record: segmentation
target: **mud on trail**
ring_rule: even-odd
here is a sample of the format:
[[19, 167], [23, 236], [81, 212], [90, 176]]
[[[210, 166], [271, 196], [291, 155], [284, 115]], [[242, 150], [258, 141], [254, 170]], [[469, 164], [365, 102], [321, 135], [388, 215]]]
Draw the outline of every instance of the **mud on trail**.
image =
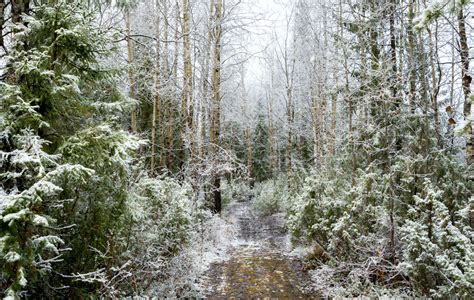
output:
[[309, 284], [308, 276], [302, 269], [301, 262], [295, 257], [288, 254], [287, 237], [284, 225], [284, 218], [280, 215], [265, 217], [256, 216], [251, 210], [249, 202], [237, 202], [230, 205], [223, 215], [224, 218], [238, 227], [237, 241], [231, 252], [228, 260], [213, 264], [201, 280], [201, 285], [203, 289], [203, 296], [209, 299], [226, 299], [230, 298], [245, 299], [253, 298], [270, 299], [315, 299], [316, 295], [304, 292]]

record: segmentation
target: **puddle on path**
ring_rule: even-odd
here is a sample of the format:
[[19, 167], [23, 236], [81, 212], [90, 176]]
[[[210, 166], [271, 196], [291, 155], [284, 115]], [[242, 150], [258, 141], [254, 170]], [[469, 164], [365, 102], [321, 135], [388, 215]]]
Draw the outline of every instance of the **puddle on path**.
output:
[[202, 279], [203, 295], [209, 299], [307, 299], [316, 298], [303, 292], [304, 288], [308, 281], [307, 274], [303, 271], [299, 260], [286, 254], [286, 238], [283, 218], [278, 216], [262, 218], [257, 217], [252, 213], [248, 203], [235, 203], [229, 208], [225, 217], [239, 227], [238, 246], [231, 252], [230, 259], [219, 263], [213, 264]]

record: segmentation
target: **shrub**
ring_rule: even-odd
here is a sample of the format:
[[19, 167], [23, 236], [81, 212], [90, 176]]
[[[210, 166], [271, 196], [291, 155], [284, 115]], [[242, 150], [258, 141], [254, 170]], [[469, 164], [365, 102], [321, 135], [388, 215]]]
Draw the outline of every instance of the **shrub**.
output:
[[233, 201], [242, 202], [247, 201], [251, 199], [253, 195], [253, 191], [250, 187], [247, 181], [243, 180], [223, 180], [221, 188], [222, 194], [223, 205], [227, 205]]
[[287, 207], [288, 200], [289, 194], [286, 180], [284, 177], [280, 177], [275, 180], [268, 180], [261, 183], [257, 183], [254, 188], [255, 198], [252, 205], [255, 211], [259, 214], [265, 216], [271, 215], [280, 212], [285, 212]]

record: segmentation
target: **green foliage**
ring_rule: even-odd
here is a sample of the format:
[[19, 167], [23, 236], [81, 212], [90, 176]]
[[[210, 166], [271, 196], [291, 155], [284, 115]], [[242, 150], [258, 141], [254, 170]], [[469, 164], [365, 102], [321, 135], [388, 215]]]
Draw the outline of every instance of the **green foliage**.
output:
[[436, 1], [431, 5], [424, 9], [424, 10], [420, 16], [416, 18], [415, 23], [416, 23], [415, 28], [417, 30], [422, 30], [428, 26], [434, 21], [442, 16], [447, 13], [451, 13], [456, 14], [466, 6], [471, 3], [471, 0], [457, 0], [453, 1], [449, 0], [444, 0], [440, 1]]
[[[191, 188], [180, 185], [176, 180], [166, 177], [159, 179], [145, 178], [137, 184], [135, 192], [136, 204], [140, 206], [141, 210], [133, 209], [136, 216], [135, 221], [140, 223], [138, 227], [142, 229], [146, 239], [151, 243], [157, 245], [158, 255], [163, 256], [169, 256], [176, 255], [181, 248], [188, 242], [189, 235], [192, 218], [192, 213], [194, 204], [191, 201]], [[136, 238], [142, 238], [140, 235]]]
[[[91, 168], [95, 171], [94, 176], [81, 184], [75, 184], [67, 181], [63, 182], [63, 196], [76, 199], [65, 206], [65, 209], [56, 217], [64, 223], [72, 223], [76, 225], [65, 240], [67, 245], [72, 249], [65, 257], [66, 264], [61, 268], [64, 273], [81, 272], [87, 273], [112, 263], [117, 263], [125, 243], [120, 237], [129, 220], [126, 204], [128, 198], [129, 180], [132, 171], [130, 167], [132, 155], [140, 144], [137, 140], [132, 138], [126, 133], [116, 129], [106, 124], [102, 124], [78, 132], [67, 140], [58, 150], [63, 160]], [[108, 258], [98, 257], [86, 260], [77, 260], [78, 257], [94, 257], [96, 250], [103, 252], [109, 251], [112, 255]]]
[[[110, 38], [94, 26], [94, 16], [78, 1], [59, 1], [53, 5], [46, 2], [33, 7], [31, 15], [24, 17], [29, 26], [18, 25], [18, 32], [15, 36], [13, 47], [7, 58], [9, 62], [8, 69], [9, 79], [3, 85], [9, 96], [3, 99], [4, 103], [14, 105], [8, 117], [14, 125], [14, 130], [30, 126], [39, 129], [40, 136], [52, 142], [48, 149], [53, 152], [62, 142], [61, 138], [75, 132], [78, 125], [89, 126], [105, 115], [97, 112], [100, 102], [126, 106], [125, 100], [114, 86], [114, 71], [105, 69], [99, 61], [112, 53], [108, 46]], [[24, 110], [25, 104], [34, 109], [49, 126], [37, 119], [32, 119], [32, 114]], [[97, 91], [101, 91], [99, 97]]]
[[249, 183], [245, 180], [223, 180], [222, 183], [221, 188], [223, 204], [224, 206], [234, 201], [243, 202], [247, 201], [254, 195], [254, 191], [250, 188]]
[[0, 271], [0, 284], [5, 296], [15, 298], [18, 293], [36, 284], [41, 284], [41, 280], [51, 272], [54, 263], [62, 260], [64, 241], [53, 228], [57, 222], [51, 213], [61, 211], [68, 199], [62, 196], [61, 182], [67, 177], [72, 181], [85, 181], [93, 175], [93, 170], [85, 168], [81, 165], [59, 164], [57, 156], [47, 154], [41, 150], [45, 141], [34, 135], [33, 130], [24, 130], [15, 135], [10, 135], [8, 125], [1, 136], [3, 143], [7, 143], [12, 151], [2, 151], [2, 164], [0, 165], [2, 184], [0, 191], [0, 263], [4, 266]]
[[289, 194], [288, 190], [286, 177], [281, 176], [274, 180], [268, 180], [260, 183], [256, 183], [254, 188], [255, 198], [253, 201], [253, 207], [256, 212], [261, 215], [266, 216], [274, 214], [280, 212], [285, 212], [288, 205]]
[[448, 297], [455, 294], [464, 297], [469, 297], [474, 289], [474, 275], [472, 267], [474, 261], [473, 242], [474, 233], [463, 211], [471, 211], [474, 204], [472, 197], [463, 210], [456, 210], [455, 214], [446, 204], [446, 192], [433, 185], [428, 178], [424, 184], [421, 193], [413, 197], [414, 203], [409, 206], [408, 216], [401, 228], [401, 240], [403, 244], [403, 260], [401, 267], [412, 280], [415, 288], [426, 294], [431, 294], [437, 297]]
[[99, 281], [78, 273], [94, 274], [96, 270], [104, 269], [120, 263], [126, 243], [126, 229], [131, 221], [126, 205], [132, 157], [140, 142], [115, 125], [115, 121], [130, 105], [118, 90], [115, 71], [106, 69], [100, 62], [111, 53], [109, 37], [95, 26], [95, 16], [83, 2], [79, 1], [42, 1], [35, 3], [29, 16], [24, 16], [27, 26], [17, 24], [13, 48], [8, 55], [7, 80], [1, 83], [1, 164], [2, 178], [0, 210], [1, 258], [7, 267], [1, 272], [0, 285], [12, 297], [19, 293], [33, 293], [37, 296], [52, 297], [49, 286], [67, 285], [72, 287], [70, 295], [78, 296], [85, 291], [94, 289]]
[[357, 258], [358, 254], [353, 248], [357, 242], [357, 237], [364, 238], [363, 234], [367, 234], [377, 228], [377, 212], [377, 207], [380, 203], [378, 198], [384, 192], [379, 180], [380, 174], [360, 170], [356, 175], [359, 179], [354, 186], [351, 186], [351, 178], [339, 168], [335, 168], [313, 173], [307, 178], [303, 190], [290, 203], [288, 227], [295, 240], [310, 245], [314, 240], [342, 258], [353, 259]]
[[[196, 207], [196, 203], [192, 202], [191, 187], [181, 184], [170, 177], [156, 178], [151, 178], [141, 173], [141, 179], [132, 185], [127, 203], [127, 209], [130, 213], [132, 220], [128, 234], [127, 248], [123, 255], [129, 262], [129, 269], [133, 271], [135, 284], [127, 280], [118, 283], [118, 287], [121, 292], [120, 295], [126, 295], [132, 293], [148, 293], [151, 286], [154, 290], [155, 294], [175, 297], [177, 292], [176, 287], [179, 283], [174, 281], [185, 280], [186, 278], [175, 278], [182, 271], [174, 269], [173, 261], [178, 260], [182, 250], [188, 246], [192, 234], [197, 232], [197, 224], [201, 224], [200, 219], [203, 211]], [[179, 268], [186, 268], [189, 261], [175, 261], [174, 263], [180, 263]]]
[[[473, 205], [470, 193], [474, 187], [466, 177], [467, 169], [455, 158], [437, 148], [432, 131], [420, 117], [408, 120], [396, 130], [405, 130], [405, 142], [396, 153], [390, 154], [388, 161], [382, 154], [387, 144], [383, 134], [373, 134], [368, 143], [373, 146], [374, 151], [366, 151], [364, 147], [358, 148], [356, 153], [341, 154], [328, 168], [315, 171], [307, 179], [301, 192], [291, 200], [289, 211], [288, 226], [295, 242], [310, 244], [317, 242], [332, 257], [337, 257], [338, 262], [364, 262], [370, 257], [376, 256], [396, 265], [409, 280], [415, 291], [423, 295], [442, 296], [453, 295], [466, 296], [473, 291], [472, 283], [473, 241], [472, 222], [469, 215]], [[349, 172], [354, 165], [361, 167]], [[378, 266], [384, 270], [391, 268]]]
[[271, 177], [272, 173], [270, 167], [269, 146], [269, 142], [268, 127], [264, 118], [262, 115], [259, 115], [257, 125], [254, 132], [253, 156], [253, 160], [252, 164], [253, 168], [253, 174], [252, 174], [256, 181], [260, 182]]

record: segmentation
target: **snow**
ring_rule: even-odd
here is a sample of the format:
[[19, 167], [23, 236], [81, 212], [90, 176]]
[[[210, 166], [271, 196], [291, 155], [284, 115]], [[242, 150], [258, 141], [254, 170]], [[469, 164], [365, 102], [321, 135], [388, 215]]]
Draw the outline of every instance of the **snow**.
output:
[[11, 163], [14, 164], [21, 166], [25, 166], [29, 164], [38, 164], [40, 163], [40, 159], [38, 157], [30, 155], [29, 153], [19, 150], [15, 150], [9, 154], [12, 156]]
[[54, 252], [57, 256], [59, 253], [59, 249], [58, 251], [57, 245], [63, 245], [64, 241], [60, 238], [57, 236], [49, 235], [47, 236], [42, 236], [33, 238], [32, 242], [35, 247], [39, 247], [44, 250]]
[[466, 5], [470, 3], [471, 0], [436, 0], [429, 3], [427, 8], [423, 12], [421, 15], [414, 19], [415, 27], [416, 30], [420, 30], [424, 28], [430, 24], [434, 19], [439, 17], [445, 9], [446, 10], [457, 11]]
[[24, 269], [22, 266], [19, 270], [19, 282], [20, 286], [25, 287], [26, 287], [27, 284], [27, 280], [25, 274]]
[[9, 221], [9, 225], [10, 227], [13, 223], [13, 221], [21, 219], [26, 215], [30, 213], [29, 209], [23, 209], [17, 212], [8, 214], [2, 217], [3, 221], [3, 222], [8, 223]]
[[472, 121], [468, 119], [464, 119], [459, 126], [454, 130], [456, 135], [460, 135], [459, 136], [468, 134], [471, 129], [471, 127]]
[[41, 180], [33, 185], [30, 190], [33, 191], [37, 194], [39, 194], [45, 196], [53, 196], [61, 192], [62, 190], [63, 189], [56, 185], [51, 182], [43, 180]]
[[5, 260], [10, 263], [13, 263], [20, 260], [21, 259], [21, 255], [13, 251], [9, 251], [4, 257]]
[[225, 260], [229, 257], [229, 250], [233, 247], [237, 246], [239, 242], [236, 238], [238, 228], [235, 225], [224, 220], [218, 216], [215, 215], [203, 225], [206, 229], [203, 241], [199, 235], [194, 238], [196, 238], [189, 248], [188, 250], [191, 257], [195, 257], [195, 267], [198, 274], [202, 274], [208, 269], [211, 264]]
[[49, 222], [48, 222], [47, 218], [44, 217], [39, 215], [35, 215], [33, 219], [33, 224], [36, 226], [49, 226]]

